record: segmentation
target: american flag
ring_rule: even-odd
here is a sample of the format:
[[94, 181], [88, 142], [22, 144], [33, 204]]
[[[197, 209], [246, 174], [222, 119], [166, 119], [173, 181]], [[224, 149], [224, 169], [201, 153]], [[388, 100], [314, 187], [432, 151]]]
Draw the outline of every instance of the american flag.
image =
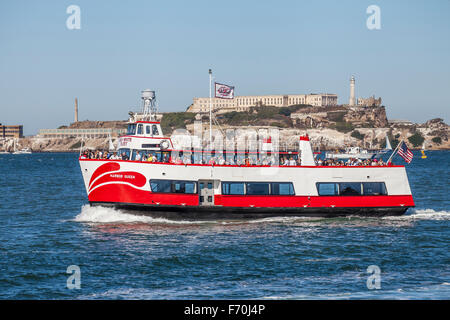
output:
[[409, 149], [404, 141], [402, 141], [400, 146], [398, 150], [398, 154], [408, 163], [412, 162], [413, 154]]

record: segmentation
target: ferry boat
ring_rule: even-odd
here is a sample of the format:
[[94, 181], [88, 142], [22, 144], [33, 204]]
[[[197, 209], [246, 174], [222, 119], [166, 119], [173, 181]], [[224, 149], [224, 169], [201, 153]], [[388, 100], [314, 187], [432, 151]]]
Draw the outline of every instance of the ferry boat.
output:
[[19, 150], [13, 152], [13, 154], [32, 154], [32, 152], [30, 148], [23, 148]]
[[[117, 152], [123, 159], [90, 159], [80, 155], [79, 162], [90, 205], [110, 206], [121, 209], [134, 210], [138, 213], [159, 217], [191, 219], [208, 218], [256, 218], [276, 216], [298, 216], [329, 217], [355, 215], [368, 216], [401, 215], [415, 205], [404, 166], [395, 165], [383, 166], [317, 166], [308, 135], [299, 136], [299, 147], [297, 151], [272, 153], [267, 151], [251, 152], [247, 150], [222, 151], [212, 150], [178, 149], [172, 138], [163, 135], [160, 123], [152, 112], [155, 96], [153, 91], [143, 90], [144, 110], [142, 118], [133, 113], [129, 120], [127, 134], [118, 138]], [[258, 162], [262, 157], [290, 158], [290, 165], [276, 165]], [[212, 157], [224, 155], [222, 161], [212, 161]], [[143, 157], [150, 156], [155, 161], [141, 161]], [[253, 165], [249, 159], [254, 159]]]
[[345, 149], [345, 152], [339, 153], [341, 152], [327, 152], [325, 155], [326, 158], [337, 159], [342, 159], [357, 158], [362, 160], [379, 158], [388, 152], [393, 150], [388, 137], [386, 133], [386, 145], [384, 149], [371, 151], [357, 147], [350, 147]]

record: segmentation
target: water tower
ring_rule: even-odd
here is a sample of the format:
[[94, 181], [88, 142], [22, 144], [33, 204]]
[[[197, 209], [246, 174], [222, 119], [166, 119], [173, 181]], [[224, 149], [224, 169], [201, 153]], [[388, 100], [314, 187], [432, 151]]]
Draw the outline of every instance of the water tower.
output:
[[151, 89], [147, 89], [142, 91], [141, 95], [142, 103], [142, 114], [144, 119], [150, 121], [155, 121], [156, 119], [156, 98], [155, 91], [149, 90]]

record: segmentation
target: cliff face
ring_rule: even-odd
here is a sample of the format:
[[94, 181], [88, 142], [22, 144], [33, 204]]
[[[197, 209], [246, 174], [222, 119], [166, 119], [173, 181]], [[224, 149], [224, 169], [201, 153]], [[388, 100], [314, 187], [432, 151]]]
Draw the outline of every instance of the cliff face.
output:
[[356, 127], [361, 126], [377, 128], [382, 128], [388, 126], [388, 121], [386, 115], [385, 107], [384, 106], [380, 107], [369, 107], [350, 109], [344, 117], [344, 121], [352, 123]]

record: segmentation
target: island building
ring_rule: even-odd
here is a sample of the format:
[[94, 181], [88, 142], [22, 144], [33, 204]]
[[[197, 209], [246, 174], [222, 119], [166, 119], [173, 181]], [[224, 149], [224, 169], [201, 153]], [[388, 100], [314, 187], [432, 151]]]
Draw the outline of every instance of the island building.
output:
[[[287, 107], [293, 105], [303, 104], [321, 107], [324, 106], [337, 106], [338, 96], [335, 94], [323, 93], [313, 94], [279, 95], [249, 96], [237, 96], [232, 99], [228, 99], [212, 98], [212, 110], [217, 113], [225, 113], [235, 111], [239, 112], [246, 111], [251, 107], [258, 106], [264, 106]], [[209, 112], [210, 99], [207, 97], [195, 97], [192, 104], [187, 108], [186, 112], [201, 113], [205, 113]]]
[[0, 122], [0, 138], [23, 138], [23, 125], [2, 125]]
[[358, 98], [357, 106], [370, 107], [380, 107], [382, 103], [382, 100], [380, 96], [377, 100], [374, 95], [372, 97], [366, 98]]

